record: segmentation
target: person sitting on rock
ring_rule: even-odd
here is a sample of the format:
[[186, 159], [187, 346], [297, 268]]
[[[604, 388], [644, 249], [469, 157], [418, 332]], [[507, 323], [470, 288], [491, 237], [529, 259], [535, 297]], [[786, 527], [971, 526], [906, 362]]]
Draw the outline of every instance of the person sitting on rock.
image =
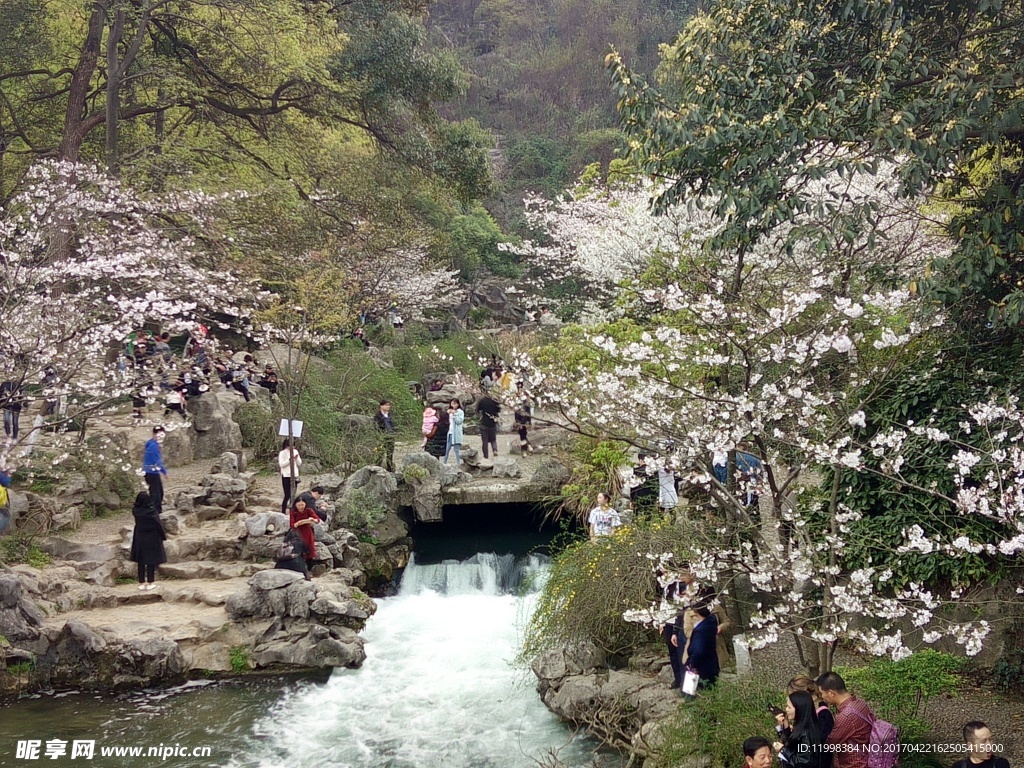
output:
[[306, 547], [300, 534], [294, 529], [290, 529], [285, 534], [283, 543], [276, 551], [274, 556], [276, 569], [292, 570], [303, 575], [306, 580], [310, 580], [311, 576], [306, 561]]
[[277, 394], [277, 391], [279, 382], [278, 377], [272, 365], [267, 364], [258, 382], [259, 386], [267, 389], [272, 396]]
[[307, 566], [311, 571], [316, 555], [315, 537], [313, 526], [320, 522], [320, 518], [313, 509], [309, 508], [304, 500], [300, 497], [295, 502], [290, 512], [289, 519], [291, 529], [295, 530], [301, 538], [306, 550], [304, 557]]

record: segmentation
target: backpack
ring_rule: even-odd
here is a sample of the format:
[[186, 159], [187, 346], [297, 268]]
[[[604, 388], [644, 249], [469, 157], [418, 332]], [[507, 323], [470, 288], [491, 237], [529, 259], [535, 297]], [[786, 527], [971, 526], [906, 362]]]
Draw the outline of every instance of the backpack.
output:
[[0, 484], [0, 508], [6, 508], [9, 504], [9, 495], [6, 487]]
[[286, 540], [276, 549], [274, 556], [275, 561], [280, 562], [294, 559], [297, 556], [296, 549], [292, 541]]
[[869, 751], [867, 763], [868, 768], [896, 768], [899, 764], [900, 744], [898, 730], [895, 726], [888, 722], [875, 717], [871, 721], [858, 711], [854, 709], [853, 713], [872, 726], [868, 746]]

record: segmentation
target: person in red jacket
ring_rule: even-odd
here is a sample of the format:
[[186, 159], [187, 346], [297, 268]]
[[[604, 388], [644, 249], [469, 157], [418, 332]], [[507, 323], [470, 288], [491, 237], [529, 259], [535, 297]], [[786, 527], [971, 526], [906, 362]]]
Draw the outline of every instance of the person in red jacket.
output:
[[298, 532], [306, 549], [305, 555], [307, 567], [311, 569], [316, 556], [315, 539], [313, 525], [321, 521], [315, 511], [308, 507], [304, 499], [298, 498], [291, 510], [289, 517], [290, 527]]

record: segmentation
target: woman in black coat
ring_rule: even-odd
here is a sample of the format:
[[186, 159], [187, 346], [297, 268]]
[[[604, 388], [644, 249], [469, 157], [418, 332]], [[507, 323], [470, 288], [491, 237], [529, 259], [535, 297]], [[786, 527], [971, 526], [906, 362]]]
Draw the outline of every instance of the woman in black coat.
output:
[[826, 768], [831, 762], [831, 756], [825, 753], [821, 733], [816, 714], [814, 700], [807, 691], [796, 691], [789, 694], [787, 700], [786, 715], [792, 726], [792, 730], [785, 742], [775, 742], [773, 746], [783, 764], [789, 768]]
[[130, 559], [138, 564], [139, 590], [155, 588], [155, 573], [157, 565], [168, 562], [163, 543], [166, 535], [158, 514], [153, 506], [150, 495], [144, 491], [137, 495], [132, 512], [135, 522], [130, 555]]
[[[707, 603], [694, 606], [693, 610], [700, 619], [693, 627], [686, 650], [687, 665], [698, 673], [700, 687], [712, 686], [717, 680], [720, 670], [717, 649], [717, 637], [718, 621]], [[677, 644], [685, 641], [684, 629], [680, 628], [677, 631]], [[683, 622], [678, 622], [681, 628]]]

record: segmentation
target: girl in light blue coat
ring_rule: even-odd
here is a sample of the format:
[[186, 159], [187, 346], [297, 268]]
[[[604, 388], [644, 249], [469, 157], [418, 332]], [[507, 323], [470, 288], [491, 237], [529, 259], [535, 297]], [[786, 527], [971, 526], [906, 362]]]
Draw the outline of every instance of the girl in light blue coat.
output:
[[461, 457], [460, 453], [463, 436], [463, 425], [465, 415], [461, 404], [458, 399], [452, 399], [448, 410], [450, 426], [449, 428], [446, 448], [444, 456], [444, 463], [447, 464], [449, 453], [454, 449], [456, 461], [456, 467], [460, 466], [461, 462]]

